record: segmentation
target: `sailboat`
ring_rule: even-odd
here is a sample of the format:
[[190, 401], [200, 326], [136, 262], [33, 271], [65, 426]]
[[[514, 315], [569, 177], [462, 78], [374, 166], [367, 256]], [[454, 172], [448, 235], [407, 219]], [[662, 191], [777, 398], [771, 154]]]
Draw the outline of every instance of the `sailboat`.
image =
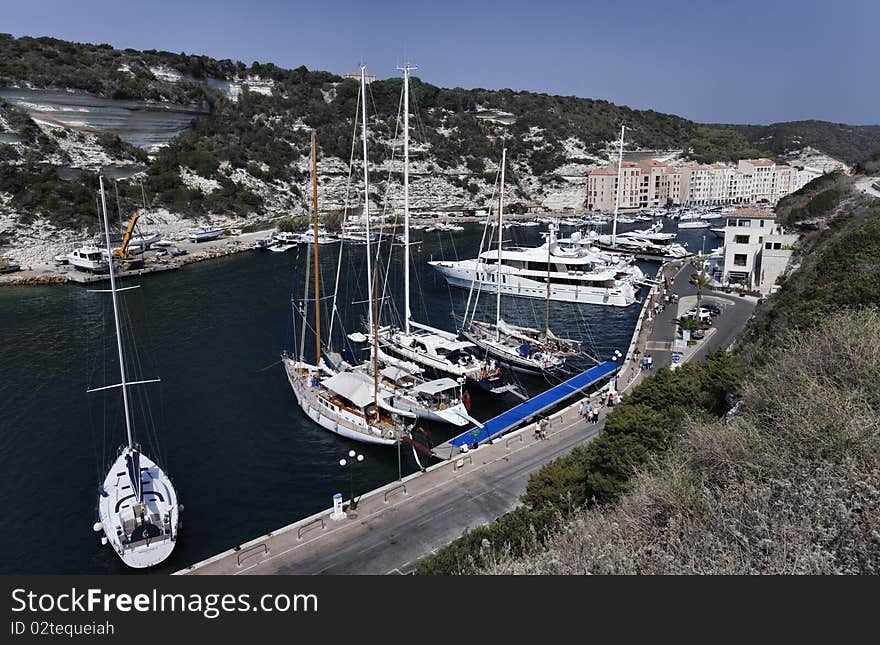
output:
[[[129, 396], [129, 387], [158, 381], [158, 379], [128, 382], [114, 266], [110, 261], [109, 271], [120, 376], [120, 383], [93, 389], [89, 392], [120, 388], [122, 393], [127, 443], [120, 448], [119, 453], [100, 486], [96, 512], [98, 519], [94, 527], [113, 548], [125, 564], [134, 568], [145, 568], [159, 564], [171, 554], [176, 543], [180, 508], [176, 492], [170, 479], [158, 464], [149, 458], [134, 441]], [[99, 178], [107, 252], [112, 253], [103, 180]]]
[[[346, 366], [342, 369], [334, 369], [322, 359], [321, 318], [320, 312], [319, 237], [317, 183], [316, 134], [312, 132], [313, 235], [315, 362], [311, 365], [304, 360], [304, 341], [301, 345], [299, 359], [285, 354], [282, 358], [285, 371], [298, 403], [306, 415], [322, 427], [340, 436], [367, 443], [386, 445], [398, 444], [402, 436], [407, 435], [414, 416], [411, 412], [395, 408], [390, 393], [380, 388], [376, 349], [373, 350], [374, 367], [372, 377], [363, 371], [350, 369]], [[303, 336], [305, 332], [305, 323], [303, 319]], [[362, 68], [362, 85], [365, 72]]]
[[[383, 351], [413, 362], [443, 377], [470, 379], [487, 391], [499, 393], [511, 390], [501, 382], [500, 368], [492, 361], [481, 360], [472, 353], [477, 349], [473, 343], [461, 340], [457, 334], [414, 321], [411, 314], [410, 297], [410, 224], [409, 193], [409, 73], [412, 68], [404, 66], [404, 99], [404, 242], [404, 296], [403, 327], [386, 326], [378, 329], [379, 340]], [[364, 120], [364, 162], [366, 167], [366, 124]]]
[[[560, 338], [551, 333], [549, 326], [549, 313], [551, 289], [550, 273], [551, 259], [551, 245], [548, 240], [547, 251], [547, 272], [545, 329], [543, 333], [535, 329], [510, 325], [501, 318], [501, 289], [496, 289], [496, 317], [495, 324], [472, 319], [468, 321], [466, 312], [461, 331], [462, 336], [475, 344], [487, 353], [517, 371], [552, 374], [563, 370], [567, 357], [578, 354], [580, 342]], [[501, 271], [504, 192], [506, 153], [506, 147], [502, 153], [497, 227], [499, 252], [496, 270], [500, 276]], [[554, 230], [551, 222], [551, 235]]]

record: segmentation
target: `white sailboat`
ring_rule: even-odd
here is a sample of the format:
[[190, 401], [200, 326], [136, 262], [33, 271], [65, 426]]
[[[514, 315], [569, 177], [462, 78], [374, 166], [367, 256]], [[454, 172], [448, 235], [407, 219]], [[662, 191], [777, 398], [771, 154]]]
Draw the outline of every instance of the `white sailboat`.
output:
[[[380, 390], [376, 350], [373, 351], [374, 370], [372, 377], [362, 371], [347, 369], [336, 371], [330, 368], [322, 358], [321, 320], [320, 311], [318, 245], [319, 232], [318, 221], [316, 140], [314, 131], [312, 137], [313, 237], [315, 332], [315, 362], [311, 365], [304, 360], [302, 342], [298, 360], [286, 354], [282, 358], [285, 371], [298, 403], [306, 415], [322, 427], [333, 433], [361, 442], [385, 445], [398, 444], [402, 436], [408, 434], [413, 414], [394, 407], [391, 395], [385, 390]], [[365, 71], [362, 67], [362, 87], [365, 82]], [[303, 320], [303, 334], [306, 328]]]
[[[157, 463], [149, 458], [134, 441], [128, 391], [130, 387], [158, 381], [154, 380], [128, 382], [126, 375], [124, 349], [114, 268], [111, 262], [109, 268], [116, 340], [120, 372], [120, 383], [89, 390], [94, 391], [121, 388], [127, 441], [120, 449], [118, 456], [108, 471], [100, 488], [97, 503], [97, 514], [99, 519], [94, 528], [103, 535], [125, 564], [134, 568], [145, 568], [159, 564], [171, 554], [176, 543], [180, 508], [176, 492], [170, 479]], [[107, 253], [111, 251], [103, 178], [100, 178], [101, 197], [104, 219]]]
[[[410, 301], [410, 226], [409, 191], [409, 72], [413, 69], [405, 65], [404, 71], [404, 123], [403, 127], [404, 135], [404, 293], [403, 328], [389, 326], [379, 329], [379, 341], [384, 351], [420, 365], [440, 375], [457, 379], [461, 378], [470, 379], [491, 392], [504, 388], [500, 380], [500, 369], [491, 361], [481, 360], [471, 353], [477, 348], [470, 342], [460, 340], [456, 334], [412, 320]], [[366, 167], [366, 129], [364, 129], [364, 162]]]
[[[535, 373], [554, 373], [562, 370], [568, 356], [576, 354], [579, 343], [558, 338], [549, 330], [549, 313], [551, 284], [549, 278], [551, 255], [549, 242], [547, 248], [547, 270], [545, 331], [543, 335], [536, 329], [509, 325], [501, 318], [501, 289], [496, 290], [496, 315], [495, 324], [472, 319], [468, 321], [466, 311], [461, 331], [462, 336], [475, 344], [488, 354], [517, 371]], [[497, 225], [499, 251], [502, 245], [504, 192], [506, 157], [506, 147], [502, 154]], [[499, 252], [496, 271], [501, 272], [502, 254]], [[474, 303], [475, 310], [479, 294]], [[549, 227], [554, 231], [552, 222]]]

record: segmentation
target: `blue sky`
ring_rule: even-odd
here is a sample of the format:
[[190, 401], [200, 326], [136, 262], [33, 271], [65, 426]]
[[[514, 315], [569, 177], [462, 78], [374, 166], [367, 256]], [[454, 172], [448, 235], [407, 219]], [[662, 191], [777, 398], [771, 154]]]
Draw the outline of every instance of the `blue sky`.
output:
[[0, 30], [15, 35], [46, 35], [82, 42], [106, 42], [115, 46], [201, 53], [215, 57], [324, 69], [342, 74], [355, 69], [362, 59], [377, 77], [392, 76], [398, 63], [408, 60], [419, 66], [418, 75], [428, 82], [447, 87], [509, 88], [605, 99], [632, 107], [673, 113], [702, 122], [758, 123], [813, 118], [857, 124], [880, 122], [880, 0], [798, 0], [744, 0], [688, 2], [678, 0], [524, 1], [489, 2], [446, 0], [427, 2], [368, 1], [156, 0], [112, 3], [89, 0], [0, 0]]

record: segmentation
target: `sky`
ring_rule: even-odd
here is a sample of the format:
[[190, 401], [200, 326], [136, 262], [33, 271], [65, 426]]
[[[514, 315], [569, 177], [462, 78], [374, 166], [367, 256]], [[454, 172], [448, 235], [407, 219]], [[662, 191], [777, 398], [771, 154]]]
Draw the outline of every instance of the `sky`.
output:
[[676, 0], [545, 0], [490, 2], [450, 0], [400, 2], [396, 1], [170, 0], [99, 2], [92, 0], [0, 0], [0, 32], [108, 44], [122, 48], [169, 50], [251, 62], [272, 62], [283, 67], [301, 66], [344, 74], [365, 63], [369, 72], [383, 79], [398, 73], [395, 68], [405, 61], [420, 67], [415, 75], [436, 86], [524, 90], [602, 99], [636, 108], [672, 113], [701, 122], [764, 123], [813, 118], [853, 124], [880, 124], [880, 0], [705, 0], [701, 2]]

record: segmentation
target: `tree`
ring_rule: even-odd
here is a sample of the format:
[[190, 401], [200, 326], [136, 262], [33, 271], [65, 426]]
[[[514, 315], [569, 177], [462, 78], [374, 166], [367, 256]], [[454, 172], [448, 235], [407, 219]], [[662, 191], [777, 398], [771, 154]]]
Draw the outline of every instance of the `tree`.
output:
[[697, 307], [700, 308], [702, 301], [702, 292], [704, 288], [708, 287], [711, 282], [711, 278], [706, 273], [701, 270], [700, 272], [691, 274], [690, 280], [697, 286], [698, 293], [697, 294]]

